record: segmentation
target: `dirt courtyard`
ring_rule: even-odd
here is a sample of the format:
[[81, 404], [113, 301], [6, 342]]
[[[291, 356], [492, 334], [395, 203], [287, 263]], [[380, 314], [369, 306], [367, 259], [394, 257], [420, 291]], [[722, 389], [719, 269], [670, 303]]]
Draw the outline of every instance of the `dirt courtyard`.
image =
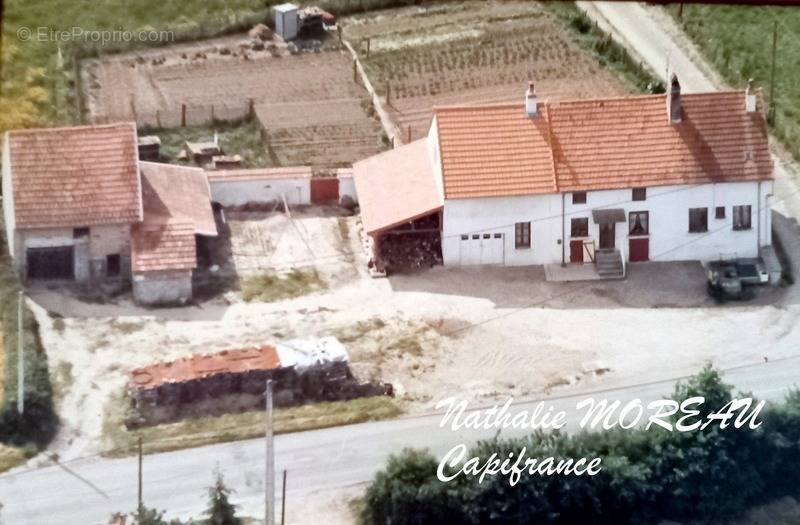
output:
[[[66, 458], [104, 450], [103, 413], [111, 397], [121, 392], [132, 368], [193, 354], [302, 337], [335, 335], [347, 346], [354, 373], [362, 379], [378, 378], [392, 384], [408, 412], [428, 412], [440, 398], [451, 396], [488, 401], [509, 395], [522, 398], [575, 385], [585, 387], [623, 385], [691, 373], [710, 360], [721, 368], [794, 354], [800, 335], [800, 296], [792, 287], [767, 290], [750, 303], [716, 305], [706, 297], [703, 271], [699, 263], [647, 263], [630, 265], [627, 280], [571, 283], [545, 282], [542, 267], [439, 267], [418, 273], [373, 280], [366, 273], [355, 217], [340, 218], [309, 210], [297, 218], [309, 241], [324, 235], [334, 239], [327, 247], [336, 262], [320, 259], [315, 267], [330, 285], [325, 291], [277, 302], [245, 302], [230, 293], [192, 306], [170, 309], [142, 309], [123, 297], [111, 304], [90, 304], [48, 288], [30, 290], [29, 300], [41, 325], [42, 342], [48, 353], [63, 425], [52, 448]], [[300, 258], [303, 244], [297, 230], [281, 223], [280, 217], [261, 217], [234, 227], [233, 247], [253, 231], [265, 232], [268, 243], [285, 236], [277, 253]]]

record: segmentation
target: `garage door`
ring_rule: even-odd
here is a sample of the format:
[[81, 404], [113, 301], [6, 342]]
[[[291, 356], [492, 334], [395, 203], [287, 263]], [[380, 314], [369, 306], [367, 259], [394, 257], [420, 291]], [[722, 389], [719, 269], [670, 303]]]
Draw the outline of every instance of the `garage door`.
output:
[[496, 264], [503, 264], [504, 245], [502, 233], [483, 233], [479, 234], [462, 235], [461, 239], [460, 254], [460, 260], [462, 265]]
[[27, 278], [32, 279], [73, 279], [74, 273], [73, 260], [73, 246], [67, 246], [65, 247], [31, 248], [26, 249]]

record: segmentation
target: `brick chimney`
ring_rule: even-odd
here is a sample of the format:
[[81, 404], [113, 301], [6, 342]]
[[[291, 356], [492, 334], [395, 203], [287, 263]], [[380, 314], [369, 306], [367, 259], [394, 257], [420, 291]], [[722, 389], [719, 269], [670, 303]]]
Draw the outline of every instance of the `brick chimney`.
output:
[[534, 83], [530, 81], [525, 96], [525, 116], [529, 118], [534, 118], [538, 116], [538, 108], [536, 94], [535, 96]]
[[681, 123], [681, 100], [680, 85], [677, 76], [674, 72], [671, 76], [667, 96], [667, 114], [670, 124]]
[[754, 113], [756, 110], [756, 92], [754, 86], [754, 79], [749, 79], [745, 93], [745, 109], [747, 113]]

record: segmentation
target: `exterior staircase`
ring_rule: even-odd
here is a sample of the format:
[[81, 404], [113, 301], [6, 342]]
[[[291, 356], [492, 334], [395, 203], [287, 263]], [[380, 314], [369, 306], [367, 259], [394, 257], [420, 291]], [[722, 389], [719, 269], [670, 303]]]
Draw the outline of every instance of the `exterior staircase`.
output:
[[624, 274], [622, 257], [620, 251], [615, 249], [600, 249], [595, 252], [596, 260], [595, 258], [597, 272], [601, 277], [610, 279], [617, 278], [622, 278]]

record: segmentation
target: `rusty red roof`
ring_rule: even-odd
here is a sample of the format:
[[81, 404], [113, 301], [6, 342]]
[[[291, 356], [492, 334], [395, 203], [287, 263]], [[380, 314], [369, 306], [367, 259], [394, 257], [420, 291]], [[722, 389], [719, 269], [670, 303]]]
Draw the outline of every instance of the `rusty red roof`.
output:
[[745, 91], [681, 94], [683, 114], [681, 123], [668, 122], [665, 94], [538, 104], [539, 114], [534, 118], [524, 117], [524, 104], [513, 104], [436, 108], [435, 113], [442, 160], [442, 175], [445, 197], [449, 199], [626, 188], [630, 187], [766, 180], [773, 177], [763, 105], [759, 97], [756, 111], [748, 113], [745, 108]]
[[165, 384], [178, 383], [205, 378], [224, 373], [242, 373], [254, 370], [272, 370], [282, 367], [276, 349], [268, 344], [259, 347], [231, 350], [226, 350], [214, 354], [204, 355], [197, 355], [168, 362], [159, 363], [134, 370], [131, 374], [131, 385], [135, 388], [143, 390], [156, 388]]
[[132, 269], [134, 273], [157, 271], [182, 270], [191, 270], [197, 266], [196, 251], [195, 226], [192, 220], [183, 218], [162, 220], [157, 217], [132, 226]]
[[9, 131], [5, 137], [8, 143], [10, 167], [16, 228], [30, 228], [65, 227], [132, 223], [142, 220], [141, 190], [137, 164], [138, 160], [136, 128], [134, 123], [117, 124]]
[[191, 220], [196, 234], [211, 236], [217, 236], [217, 230], [212, 208], [208, 182], [204, 170], [197, 168], [150, 162], [140, 162], [145, 222], [166, 222], [171, 218]]

